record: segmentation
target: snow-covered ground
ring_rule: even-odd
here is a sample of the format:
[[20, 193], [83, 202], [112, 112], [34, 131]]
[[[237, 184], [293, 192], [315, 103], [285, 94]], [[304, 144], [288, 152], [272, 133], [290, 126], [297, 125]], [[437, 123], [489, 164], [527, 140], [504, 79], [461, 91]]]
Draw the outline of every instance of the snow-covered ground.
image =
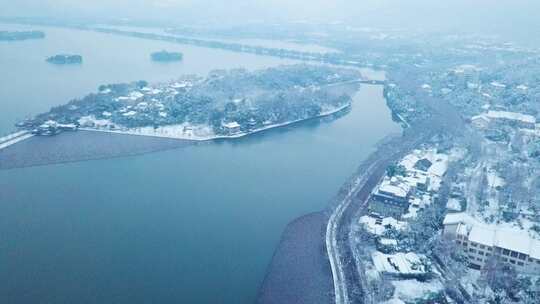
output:
[[374, 265], [378, 272], [382, 273], [403, 274], [409, 275], [410, 274], [425, 274], [425, 269], [422, 263], [422, 258], [426, 258], [424, 256], [418, 255], [412, 252], [406, 253], [400, 252], [393, 254], [385, 254], [378, 251], [372, 252], [372, 260]]
[[441, 282], [437, 280], [434, 280], [426, 282], [422, 282], [412, 279], [410, 280], [406, 280], [392, 281], [392, 284], [396, 287], [394, 295], [394, 299], [399, 299], [406, 303], [420, 299], [425, 299], [428, 294], [437, 293], [443, 290], [443, 286]]

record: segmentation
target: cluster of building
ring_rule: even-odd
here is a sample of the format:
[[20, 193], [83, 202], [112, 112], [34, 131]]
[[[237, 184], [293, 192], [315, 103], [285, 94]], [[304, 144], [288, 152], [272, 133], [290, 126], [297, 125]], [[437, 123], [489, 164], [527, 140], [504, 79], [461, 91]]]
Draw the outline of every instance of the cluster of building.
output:
[[369, 214], [363, 216], [358, 220], [366, 232], [376, 236], [376, 249], [371, 254], [374, 270], [378, 276], [386, 276], [395, 279], [426, 279], [430, 274], [430, 263], [425, 256], [412, 252], [400, 252], [397, 239], [385, 233], [389, 230], [400, 231], [407, 229], [410, 220], [416, 218], [418, 212], [433, 202], [441, 185], [442, 179], [447, 170], [449, 159], [447, 154], [440, 153], [435, 149], [424, 149], [414, 151], [402, 159], [395, 167], [396, 169], [386, 175], [372, 192], [369, 199]]
[[505, 124], [517, 126], [517, 127], [530, 130], [536, 128], [536, 118], [531, 115], [514, 112], [502, 111], [497, 111], [491, 110], [484, 113], [472, 117], [471, 120], [472, 125], [479, 129], [487, 129], [491, 128], [496, 127], [500, 124]]
[[79, 128], [76, 124], [62, 124], [57, 122], [53, 120], [48, 120], [31, 131], [32, 134], [36, 135], [49, 136], [56, 135], [64, 131], [75, 131]]
[[398, 165], [398, 172], [391, 176], [386, 175], [372, 194], [369, 203], [369, 211], [373, 216], [392, 217], [399, 220], [414, 218], [418, 210], [422, 209], [427, 205], [431, 203], [435, 193], [439, 190], [442, 179], [446, 172], [448, 167], [448, 155], [440, 153], [433, 149], [427, 150], [416, 150], [402, 159]]
[[469, 264], [472, 268], [481, 269], [485, 267], [490, 258], [494, 257], [503, 262], [509, 263], [515, 267], [520, 273], [533, 274], [540, 274], [540, 240], [535, 239], [526, 232], [522, 230], [497, 227], [497, 225], [489, 225], [482, 223], [465, 213], [448, 213], [443, 221], [444, 227], [443, 233], [455, 239], [457, 244], [462, 247], [469, 257]]
[[379, 272], [391, 277], [401, 278], [405, 277], [418, 278], [426, 276], [428, 273], [428, 268], [424, 262], [425, 256], [410, 252], [408, 253], [399, 252], [392, 254], [386, 254], [376, 250], [372, 255], [372, 259], [376, 270]]

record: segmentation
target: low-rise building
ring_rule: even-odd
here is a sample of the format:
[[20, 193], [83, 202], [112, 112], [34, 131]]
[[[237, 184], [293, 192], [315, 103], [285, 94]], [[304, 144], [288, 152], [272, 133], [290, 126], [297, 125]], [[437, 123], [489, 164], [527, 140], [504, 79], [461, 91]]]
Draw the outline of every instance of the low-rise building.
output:
[[400, 252], [393, 254], [386, 254], [376, 251], [372, 253], [372, 260], [376, 270], [381, 274], [399, 277], [423, 277], [429, 272], [423, 260], [425, 260], [425, 256], [411, 252], [407, 253]]
[[529, 236], [525, 231], [514, 229], [503, 229], [492, 225], [488, 225], [480, 223], [475, 219], [464, 213], [453, 213], [447, 215], [444, 220], [444, 234], [455, 238], [457, 244], [462, 247], [469, 257], [470, 267], [478, 269], [482, 269], [490, 258], [494, 257], [515, 267], [518, 272], [530, 274], [540, 274], [540, 241]]
[[74, 131], [78, 129], [77, 125], [73, 124], [62, 124], [57, 122], [53, 120], [48, 120], [33, 130], [32, 131], [33, 134], [39, 135], [50, 136], [58, 134], [63, 131]]
[[372, 194], [369, 203], [369, 208], [370, 212], [385, 216], [390, 216], [399, 219], [408, 209], [410, 204], [409, 199], [411, 194], [414, 189], [404, 178], [395, 176], [393, 177], [385, 177], [381, 183]]
[[471, 123], [475, 128], [480, 129], [486, 129], [489, 127], [490, 119], [488, 118], [484, 115], [476, 115], [478, 116], [473, 116], [471, 119]]
[[403, 231], [407, 226], [406, 222], [399, 221], [391, 217], [387, 217], [383, 218], [378, 216], [370, 215], [365, 215], [359, 218], [359, 222], [369, 233], [380, 236], [384, 234], [387, 229], [393, 229], [397, 231]]
[[[448, 155], [439, 153], [434, 149], [428, 149], [426, 150], [416, 150], [402, 159], [398, 165], [403, 169], [400, 173], [393, 176], [386, 176], [372, 194], [369, 203], [369, 208], [370, 212], [399, 219], [410, 210], [411, 202], [416, 201], [425, 202], [424, 194], [428, 192], [436, 192], [440, 187], [442, 179], [446, 172], [448, 167]], [[414, 218], [417, 210], [422, 208], [426, 204], [422, 203], [415, 207], [409, 218]]]
[[516, 125], [521, 128], [531, 129], [535, 129], [536, 123], [536, 119], [534, 116], [520, 113], [516, 112], [502, 111], [497, 111], [491, 110], [471, 118], [471, 123], [476, 127], [480, 129], [486, 129], [494, 123], [499, 123]]
[[235, 121], [231, 121], [233, 122], [223, 123], [222, 125], [225, 131], [228, 135], [232, 135], [237, 134], [240, 132], [240, 127], [241, 127], [239, 123]]

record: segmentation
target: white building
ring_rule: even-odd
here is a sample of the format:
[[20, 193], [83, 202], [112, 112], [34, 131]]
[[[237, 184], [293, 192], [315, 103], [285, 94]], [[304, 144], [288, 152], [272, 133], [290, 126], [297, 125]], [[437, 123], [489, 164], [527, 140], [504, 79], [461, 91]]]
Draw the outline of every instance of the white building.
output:
[[241, 127], [239, 123], [235, 121], [231, 121], [233, 122], [223, 123], [222, 124], [223, 128], [225, 129], [228, 134], [233, 135], [231, 134], [236, 134], [240, 132], [240, 127]]
[[480, 129], [486, 129], [489, 127], [490, 119], [484, 115], [476, 115], [478, 116], [473, 116], [471, 119], [471, 123], [475, 128]]
[[[435, 192], [439, 190], [443, 177], [448, 169], [449, 155], [438, 153], [436, 149], [426, 149], [422, 150], [415, 150], [403, 158], [399, 163], [405, 170], [403, 176], [397, 175], [391, 177], [386, 176], [372, 194], [369, 204], [369, 211], [383, 216], [390, 216], [399, 219], [405, 214], [408, 214], [407, 218], [411, 219], [415, 217], [417, 211], [425, 206], [425, 202], [431, 199], [425, 200], [423, 193], [430, 192]], [[416, 202], [421, 202], [413, 206], [411, 204]]]
[[392, 228], [398, 231], [404, 230], [407, 226], [406, 222], [399, 221], [391, 217], [387, 217], [383, 218], [365, 215], [360, 217], [359, 221], [369, 233], [380, 236], [383, 235], [387, 228]]
[[444, 234], [454, 237], [456, 241], [465, 251], [469, 257], [470, 266], [474, 268], [480, 269], [484, 267], [488, 259], [493, 255], [497, 257], [502, 261], [513, 265], [519, 272], [531, 274], [540, 274], [540, 241], [529, 236], [525, 231], [514, 229], [502, 229], [492, 225], [487, 225], [479, 222], [467, 214], [463, 213], [451, 213], [446, 216], [444, 220]]
[[372, 253], [372, 260], [376, 270], [381, 274], [398, 275], [421, 276], [427, 274], [426, 268], [422, 260], [425, 259], [425, 256], [416, 254], [412, 252], [406, 253], [400, 252], [393, 254], [386, 254], [376, 251]]
[[495, 122], [515, 124], [520, 127], [530, 129], [534, 129], [536, 124], [536, 119], [534, 116], [515, 112], [501, 111], [495, 111], [491, 110], [489, 111], [471, 118], [471, 122], [478, 128], [486, 128], [491, 122]]
[[399, 176], [390, 177], [386, 176], [380, 184], [371, 195], [371, 198], [369, 204], [369, 208], [370, 212], [385, 216], [391, 216], [399, 219], [408, 209], [410, 204], [409, 200], [410, 196], [414, 189], [403, 177]]

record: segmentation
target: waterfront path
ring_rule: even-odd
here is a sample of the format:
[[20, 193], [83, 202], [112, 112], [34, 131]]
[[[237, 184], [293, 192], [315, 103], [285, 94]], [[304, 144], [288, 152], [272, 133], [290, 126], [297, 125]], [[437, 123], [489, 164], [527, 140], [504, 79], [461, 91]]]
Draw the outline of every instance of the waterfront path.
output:
[[[136, 155], [183, 147], [189, 145], [198, 144], [191, 141], [173, 139], [105, 133], [99, 132], [79, 131], [75, 132], [64, 132], [55, 136], [32, 136], [28, 134], [17, 138], [18, 142], [9, 141], [9, 145], [0, 150], [0, 170], [71, 162]], [[31, 137], [24, 140], [27, 135]]]
[[27, 131], [21, 131], [19, 132], [13, 133], [3, 137], [0, 137], [0, 150], [4, 149], [15, 144], [23, 141], [32, 137], [33, 137], [33, 134], [32, 134]]
[[[352, 222], [357, 219], [360, 213], [365, 212], [370, 194], [384, 175], [388, 166], [409, 151], [434, 134], [435, 130], [421, 132], [417, 129], [402, 136], [394, 138], [379, 147], [377, 151], [370, 156], [359, 169], [352, 181], [346, 195], [338, 202], [329, 218], [326, 231], [326, 245], [332, 271], [336, 304], [363, 303], [373, 303], [373, 298], [366, 281], [363, 270], [357, 268], [351, 246], [350, 231]], [[356, 287], [360, 287], [360, 296]]]

